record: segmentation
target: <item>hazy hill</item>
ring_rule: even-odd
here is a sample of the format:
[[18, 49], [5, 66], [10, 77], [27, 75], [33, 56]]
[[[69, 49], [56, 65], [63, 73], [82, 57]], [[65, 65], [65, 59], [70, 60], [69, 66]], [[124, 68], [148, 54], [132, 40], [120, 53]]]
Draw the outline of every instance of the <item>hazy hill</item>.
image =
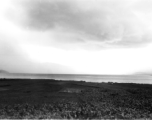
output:
[[0, 70], [0, 73], [9, 73], [9, 72], [4, 70]]

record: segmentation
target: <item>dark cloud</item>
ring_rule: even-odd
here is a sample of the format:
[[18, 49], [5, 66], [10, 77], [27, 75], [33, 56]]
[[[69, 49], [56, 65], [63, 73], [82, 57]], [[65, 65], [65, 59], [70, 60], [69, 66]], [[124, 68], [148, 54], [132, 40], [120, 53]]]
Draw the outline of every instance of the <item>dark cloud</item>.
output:
[[[50, 31], [51, 33], [53, 30], [55, 44], [61, 45], [67, 43], [71, 43], [74, 47], [78, 43], [86, 44], [91, 47], [92, 42], [96, 44], [98, 41], [98, 46], [110, 45], [112, 47], [118, 46], [133, 47], [142, 45], [151, 42], [151, 37], [146, 33], [141, 24], [142, 24], [138, 17], [134, 12], [134, 8], [128, 7], [131, 3], [126, 1], [124, 4], [117, 0], [112, 2], [103, 0], [101, 1], [97, 1], [96, 5], [93, 4], [94, 7], [89, 8], [87, 2], [76, 0], [78, 1], [64, 0], [21, 0], [20, 4], [23, 9], [26, 17], [26, 21], [22, 22], [22, 26], [27, 27], [31, 30], [40, 32], [41, 31], [46, 32]], [[47, 44], [51, 41], [44, 40]], [[98, 6], [101, 5], [101, 7]]]
[[[51, 1], [45, 0], [41, 2], [37, 0], [32, 0], [34, 1], [29, 1], [24, 3], [24, 6], [26, 10], [28, 15], [28, 19], [25, 25], [26, 26], [30, 27], [32, 29], [40, 31], [47, 31], [51, 29], [62, 29], [63, 31], [70, 32], [68, 33], [74, 32], [83, 36], [86, 36], [94, 40], [101, 40], [108, 39], [109, 37], [108, 33], [104, 30], [106, 26], [105, 25], [104, 20], [105, 22], [107, 18], [105, 17], [108, 15], [100, 13], [100, 17], [99, 14], [97, 11], [88, 10], [84, 10], [77, 6], [76, 2], [71, 2], [68, 0], [60, 1], [62, 0]], [[79, 41], [82, 38], [78, 38]], [[102, 15], [102, 20], [101, 18]]]

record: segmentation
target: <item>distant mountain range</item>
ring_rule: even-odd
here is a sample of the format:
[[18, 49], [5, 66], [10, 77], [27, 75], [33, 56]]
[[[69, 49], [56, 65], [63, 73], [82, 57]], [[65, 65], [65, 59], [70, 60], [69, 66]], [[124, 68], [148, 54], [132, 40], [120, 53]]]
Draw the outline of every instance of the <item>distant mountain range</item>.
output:
[[9, 72], [4, 70], [0, 70], [0, 73], [9, 73]]

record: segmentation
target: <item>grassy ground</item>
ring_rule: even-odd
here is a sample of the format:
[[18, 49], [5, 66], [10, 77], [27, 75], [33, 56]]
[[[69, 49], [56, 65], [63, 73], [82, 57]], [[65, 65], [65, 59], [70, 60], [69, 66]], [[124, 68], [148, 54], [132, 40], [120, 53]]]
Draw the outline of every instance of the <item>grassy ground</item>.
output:
[[40, 80], [18, 79], [0, 79], [0, 119], [17, 118], [22, 119], [39, 118], [46, 119], [57, 118], [55, 119], [69, 118], [74, 119], [81, 118], [85, 119], [90, 118], [100, 119], [101, 118], [113, 118], [126, 119], [137, 118], [135, 119], [143, 118], [147, 118], [152, 119], [152, 85], [145, 84], [113, 83], [91, 83], [80, 81], [81, 82], [71, 81], [67, 81], [45, 80]]

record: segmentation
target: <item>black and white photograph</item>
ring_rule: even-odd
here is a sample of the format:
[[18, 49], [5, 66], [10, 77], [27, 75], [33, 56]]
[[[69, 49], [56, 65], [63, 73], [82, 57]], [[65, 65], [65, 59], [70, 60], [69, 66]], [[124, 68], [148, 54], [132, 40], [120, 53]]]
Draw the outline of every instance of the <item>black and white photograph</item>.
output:
[[73, 119], [134, 119], [152, 119], [152, 0], [0, 0], [0, 119]]

